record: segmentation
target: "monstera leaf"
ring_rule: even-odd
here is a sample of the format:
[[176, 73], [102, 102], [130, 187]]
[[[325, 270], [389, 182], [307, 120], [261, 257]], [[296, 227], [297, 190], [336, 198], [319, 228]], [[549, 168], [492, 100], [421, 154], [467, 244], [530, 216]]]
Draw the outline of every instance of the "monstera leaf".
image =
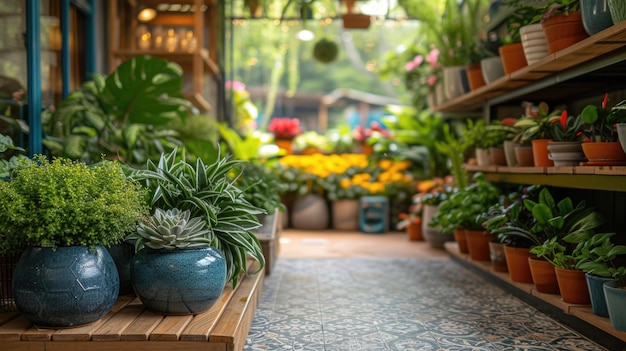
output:
[[175, 118], [185, 118], [191, 107], [191, 103], [183, 98], [180, 92], [182, 87], [182, 69], [178, 64], [162, 59], [145, 56], [137, 56], [124, 62], [111, 74], [106, 78], [106, 82], [101, 100], [108, 113], [123, 123], [133, 123], [157, 125], [165, 124]]

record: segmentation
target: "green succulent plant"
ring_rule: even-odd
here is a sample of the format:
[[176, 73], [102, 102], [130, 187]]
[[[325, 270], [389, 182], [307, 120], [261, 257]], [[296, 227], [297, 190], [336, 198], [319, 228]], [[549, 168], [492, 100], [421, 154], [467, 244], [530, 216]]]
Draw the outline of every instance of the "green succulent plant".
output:
[[137, 251], [144, 246], [153, 249], [162, 249], [169, 250], [178, 249], [210, 247], [211, 241], [208, 235], [210, 231], [206, 227], [200, 217], [191, 217], [191, 211], [188, 210], [182, 211], [177, 208], [166, 210], [157, 208], [154, 214], [143, 221], [139, 223], [136, 233], [131, 234], [127, 239], [135, 239], [135, 246]]

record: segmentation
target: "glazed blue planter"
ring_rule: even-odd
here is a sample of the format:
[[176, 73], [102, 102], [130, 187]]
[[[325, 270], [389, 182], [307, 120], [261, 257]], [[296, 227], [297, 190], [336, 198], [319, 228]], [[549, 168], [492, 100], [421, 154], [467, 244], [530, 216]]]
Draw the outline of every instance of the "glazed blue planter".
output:
[[613, 25], [613, 22], [609, 8], [608, 0], [581, 0], [580, 3], [583, 25], [587, 34], [592, 35], [597, 33]]
[[620, 287], [616, 280], [610, 280], [612, 281], [605, 282], [603, 286], [608, 310], [609, 318], [612, 326], [617, 330], [622, 331], [626, 331], [626, 290], [624, 287]]
[[597, 276], [586, 273], [585, 275], [587, 280], [591, 301], [592, 308], [592, 312], [596, 315], [603, 317], [609, 317], [608, 313], [605, 295], [603, 286], [605, 282], [614, 280], [611, 278]]
[[54, 250], [50, 248], [32, 247], [26, 249], [17, 263], [12, 284], [16, 306], [33, 324], [43, 327], [72, 327], [87, 324], [98, 320], [111, 310], [118, 296], [119, 278], [113, 259], [104, 247], [98, 245], [93, 251], [84, 246], [73, 246], [69, 247], [59, 247]]
[[120, 282], [119, 295], [124, 295], [133, 293], [133, 289], [130, 277], [130, 264], [135, 252], [134, 244], [124, 241], [107, 248], [116, 266], [118, 273]]
[[182, 249], [168, 250], [157, 250], [145, 248], [135, 254], [131, 262], [130, 271], [133, 288], [145, 307], [155, 312], [167, 315], [186, 315], [200, 313], [210, 308], [221, 295], [226, 282], [226, 265], [221, 252], [213, 248]]

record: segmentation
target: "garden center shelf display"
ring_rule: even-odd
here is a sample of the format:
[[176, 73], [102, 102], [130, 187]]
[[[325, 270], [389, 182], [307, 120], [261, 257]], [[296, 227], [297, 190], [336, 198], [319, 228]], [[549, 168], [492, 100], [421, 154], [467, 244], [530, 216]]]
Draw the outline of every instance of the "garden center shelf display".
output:
[[485, 107], [485, 112], [489, 113], [489, 107], [500, 104], [524, 100], [534, 101], [541, 100], [554, 100], [558, 102], [565, 101], [576, 96], [600, 95], [609, 90], [617, 90], [623, 88], [623, 81], [616, 78], [616, 74], [623, 73], [626, 69], [626, 20], [608, 28], [573, 45], [549, 55], [537, 62], [504, 76], [493, 82], [435, 107], [435, 111], [444, 113], [476, 110]]
[[[546, 102], [552, 106], [571, 103], [600, 96], [607, 92], [624, 92], [623, 80], [616, 78], [626, 73], [626, 22], [620, 22], [567, 48], [554, 53], [537, 62], [502, 77], [496, 81], [434, 107], [435, 112], [452, 113], [468, 111], [482, 111], [486, 120], [496, 119], [499, 107], [520, 106], [523, 101]], [[592, 166], [586, 165], [562, 167], [533, 167], [481, 166], [466, 163], [465, 168], [470, 172], [482, 172], [488, 180], [494, 182], [526, 185], [537, 184], [558, 188], [569, 193], [573, 192], [592, 200], [592, 205], [612, 210], [613, 222], [608, 223], [618, 232], [620, 242], [625, 239], [623, 214], [626, 195], [626, 166]], [[532, 284], [514, 282], [504, 273], [494, 271], [488, 263], [471, 260], [468, 255], [460, 253], [456, 243], [450, 241], [445, 247], [455, 259], [479, 270], [498, 281], [535, 301], [541, 301], [557, 308], [567, 315], [575, 317], [626, 343], [626, 333], [612, 328], [608, 318], [595, 316], [589, 306], [567, 304], [562, 301], [559, 295], [552, 295], [537, 292]]]

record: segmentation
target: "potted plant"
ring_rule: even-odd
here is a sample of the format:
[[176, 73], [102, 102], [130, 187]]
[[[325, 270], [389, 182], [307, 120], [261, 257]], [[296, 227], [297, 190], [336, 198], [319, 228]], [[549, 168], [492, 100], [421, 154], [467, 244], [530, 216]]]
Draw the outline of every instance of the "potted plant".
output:
[[439, 226], [431, 225], [433, 219], [437, 214], [439, 205], [456, 190], [453, 176], [447, 176], [445, 177], [436, 177], [428, 180], [424, 180], [418, 183], [417, 188], [419, 192], [413, 196], [412, 203], [413, 212], [417, 213], [421, 213], [422, 221], [422, 233], [424, 237], [429, 243], [432, 248], [443, 248], [443, 243], [449, 239], [450, 235], [445, 235], [449, 233], [442, 233]]
[[367, 164], [365, 157], [346, 155], [341, 157], [341, 161], [337, 160], [337, 165], [343, 165], [336, 171], [324, 178], [323, 182], [324, 192], [331, 205], [332, 228], [340, 230], [359, 230], [359, 199], [368, 194], [367, 189], [362, 186], [363, 180], [363, 175], [367, 174], [368, 181], [370, 176], [365, 167]]
[[131, 262], [131, 281], [136, 294], [147, 308], [158, 313], [176, 315], [197, 314], [210, 308], [221, 295], [226, 281], [226, 264], [220, 251], [213, 247], [209, 229], [202, 217], [191, 217], [191, 210], [182, 211], [177, 208], [165, 210], [156, 207], [153, 215], [143, 218], [135, 232], [126, 238], [134, 241], [137, 252]]
[[600, 106], [592, 105], [588, 105], [584, 107], [581, 113], [581, 118], [585, 125], [584, 130], [586, 138], [583, 143], [582, 147], [586, 157], [590, 161], [586, 164], [593, 165], [598, 165], [621, 164], [626, 162], [626, 155], [619, 141], [619, 135], [616, 126], [622, 123], [626, 123], [626, 100], [617, 104], [612, 108], [607, 108], [608, 96], [606, 93]]
[[546, 3], [541, 20], [545, 35], [549, 53], [552, 54], [570, 46], [588, 37], [583, 24], [579, 0], [551, 0]]
[[582, 245], [578, 252], [576, 268], [585, 271], [591, 299], [593, 313], [600, 316], [605, 317], [609, 317], [603, 286], [606, 281], [616, 281], [618, 286], [626, 286], [626, 266], [620, 266], [617, 261], [619, 257], [626, 255], [626, 246], [622, 245], [616, 245], [610, 240], [616, 233], [600, 233], [596, 234], [581, 243]]
[[492, 240], [491, 233], [485, 231], [482, 224], [481, 215], [489, 209], [493, 204], [497, 202], [501, 191], [493, 184], [485, 180], [484, 174], [479, 172], [474, 174], [472, 183], [463, 188], [461, 188], [440, 203], [438, 212], [431, 222], [431, 225], [439, 225], [442, 232], [453, 232], [457, 227], [466, 231], [469, 253], [472, 259], [480, 261], [490, 261], [488, 242]]
[[554, 163], [555, 166], [575, 166], [581, 164], [579, 163], [586, 160], [581, 146], [582, 140], [584, 136], [583, 131], [583, 123], [580, 115], [576, 116], [568, 116], [567, 110], [563, 110], [559, 121], [552, 124], [552, 141], [549, 141], [547, 146], [549, 157]]
[[313, 50], [313, 57], [318, 61], [322, 63], [327, 64], [335, 61], [338, 56], [339, 51], [339, 47], [337, 43], [332, 39], [327, 37], [323, 37], [318, 40], [314, 45]]
[[503, 44], [499, 49], [499, 53], [501, 58], [505, 73], [509, 74], [518, 70], [530, 64], [528, 58], [531, 58], [533, 62], [547, 55], [547, 48], [543, 34], [543, 28], [539, 28], [540, 36], [534, 38], [532, 44], [523, 38], [522, 33], [528, 34], [537, 32], [534, 26], [540, 21], [541, 9], [520, 0], [508, 0], [502, 4], [515, 9], [506, 22], [506, 30], [507, 36], [503, 39]]
[[[134, 231], [140, 218], [147, 213], [145, 194], [136, 183], [124, 176], [121, 164], [105, 161], [93, 166], [88, 166], [84, 163], [61, 158], [50, 161], [44, 156], [34, 156], [33, 162], [18, 168], [12, 180], [0, 182], [0, 231], [3, 235], [2, 249], [9, 252], [24, 250], [16, 267], [13, 282], [15, 303], [22, 313], [36, 325], [52, 327], [67, 327], [91, 323], [103, 317], [113, 306], [119, 291], [119, 278], [115, 264], [105, 247], [120, 242], [130, 232]], [[77, 298], [68, 299], [68, 295]]]
[[551, 111], [547, 103], [541, 102], [536, 108], [526, 107], [526, 114], [517, 121], [514, 126], [522, 128], [523, 132], [521, 136], [521, 141], [530, 140], [532, 144], [534, 166], [539, 167], [554, 166], [553, 162], [548, 157], [547, 144], [553, 138], [552, 133], [552, 124], [559, 120], [562, 110], [558, 108]]
[[163, 154], [157, 163], [148, 161], [145, 169], [129, 170], [130, 177], [144, 185], [149, 191], [149, 205], [153, 213], [158, 208], [168, 211], [176, 208], [182, 211], [190, 210], [190, 217], [201, 217], [205, 228], [209, 230], [209, 238], [213, 247], [221, 252], [226, 262], [226, 281], [232, 283], [233, 288], [236, 287], [241, 275], [247, 273], [247, 260], [248, 254], [260, 264], [255, 274], [262, 270], [265, 262], [259, 240], [252, 231], [261, 227], [257, 215], [266, 212], [248, 202], [243, 191], [235, 185], [237, 174], [231, 174], [242, 161], [234, 160], [230, 157], [222, 157], [218, 153], [216, 162], [205, 164], [199, 157], [193, 165], [178, 156], [178, 149]]
[[268, 131], [273, 134], [274, 138], [274, 142], [278, 145], [279, 148], [283, 150], [288, 154], [292, 154], [292, 143], [294, 138], [302, 133], [302, 131], [299, 120], [295, 118], [283, 117], [281, 118], [273, 118], [270, 123], [268, 127]]

